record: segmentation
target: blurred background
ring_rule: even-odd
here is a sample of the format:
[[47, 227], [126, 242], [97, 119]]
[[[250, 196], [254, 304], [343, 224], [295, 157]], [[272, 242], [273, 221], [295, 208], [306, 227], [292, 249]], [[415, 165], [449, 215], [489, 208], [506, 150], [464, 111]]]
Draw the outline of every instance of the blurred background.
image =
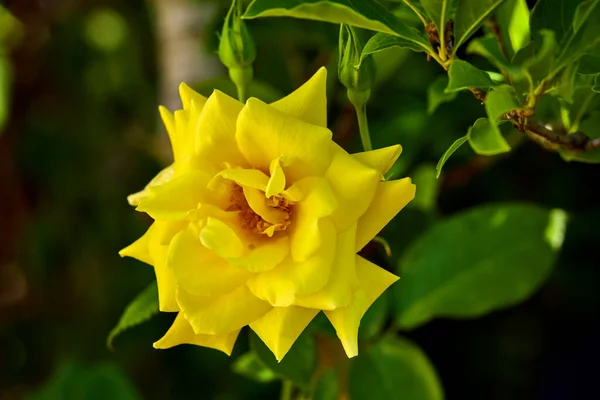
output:
[[[277, 399], [280, 383], [258, 383], [236, 374], [230, 368], [236, 356], [248, 349], [247, 331], [240, 336], [231, 358], [214, 350], [188, 346], [159, 351], [151, 346], [166, 331], [173, 317], [164, 313], [116, 338], [114, 353], [106, 347], [106, 337], [129, 301], [153, 280], [152, 268], [135, 260], [118, 258], [118, 251], [141, 235], [152, 221], [128, 206], [126, 196], [140, 189], [171, 160], [167, 137], [158, 119], [157, 104], [178, 108], [177, 85], [183, 80], [207, 96], [215, 87], [235, 96], [235, 91], [216, 55], [217, 35], [229, 3], [223, 0], [6, 0], [0, 3], [0, 399], [141, 399]], [[408, 176], [430, 179], [429, 187], [437, 193], [430, 213], [415, 205], [404, 210], [391, 224], [387, 236], [394, 257], [434, 221], [473, 206], [498, 201], [526, 201], [565, 209], [570, 215], [565, 243], [552, 275], [534, 296], [521, 305], [474, 320], [437, 320], [407, 334], [421, 346], [436, 367], [448, 399], [584, 399], [595, 388], [600, 354], [600, 283], [598, 166], [570, 163], [532, 143], [516, 138], [516, 150], [504, 156], [479, 158], [465, 145], [449, 160], [441, 178], [433, 183], [429, 172], [443, 153], [485, 110], [468, 92], [428, 114], [426, 89], [443, 72], [438, 65], [411, 51], [393, 50], [377, 55], [377, 82], [368, 111], [375, 148], [400, 142], [405, 150], [394, 170], [395, 177]], [[360, 150], [355, 116], [336, 77], [338, 26], [283, 18], [251, 20], [248, 25], [258, 45], [255, 79], [249, 94], [270, 102], [292, 91], [324, 64], [329, 70], [329, 124], [336, 141], [350, 151]], [[381, 252], [375, 245], [365, 251]], [[486, 65], [462, 54], [477, 65]]]

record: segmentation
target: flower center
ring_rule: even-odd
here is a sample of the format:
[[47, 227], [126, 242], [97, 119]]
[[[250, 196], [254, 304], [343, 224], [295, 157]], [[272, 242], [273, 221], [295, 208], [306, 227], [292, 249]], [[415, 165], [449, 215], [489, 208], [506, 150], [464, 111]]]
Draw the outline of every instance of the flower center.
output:
[[256, 198], [249, 202], [248, 195], [241, 186], [237, 184], [233, 184], [230, 198], [231, 204], [227, 211], [239, 211], [240, 225], [246, 230], [255, 234], [264, 235], [271, 237], [278, 231], [285, 231], [291, 222], [291, 203], [285, 198], [275, 195], [267, 198], [261, 190], [259, 200], [264, 202], [264, 208], [260, 210], [256, 210], [256, 204], [253, 208], [249, 203], [256, 203]]

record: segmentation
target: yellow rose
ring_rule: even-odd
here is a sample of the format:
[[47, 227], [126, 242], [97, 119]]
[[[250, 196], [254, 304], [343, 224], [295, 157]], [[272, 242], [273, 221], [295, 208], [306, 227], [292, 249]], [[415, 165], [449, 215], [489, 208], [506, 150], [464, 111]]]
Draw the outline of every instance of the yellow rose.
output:
[[333, 142], [331, 131], [326, 128], [326, 70], [322, 67], [310, 80], [289, 96], [269, 105], [255, 98], [249, 99], [245, 105], [218, 91], [206, 99], [182, 83], [180, 90], [183, 108], [172, 114], [164, 108], [159, 108], [173, 147], [174, 163], [154, 178], [144, 190], [129, 197], [130, 203], [156, 220], [140, 239], [120, 252], [121, 256], [130, 256], [154, 266], [158, 283], [160, 310], [179, 313], [171, 328], [154, 346], [162, 349], [185, 343], [215, 348], [230, 354], [240, 329], [249, 324], [280, 361], [312, 319], [322, 310], [334, 326], [348, 356], [352, 357], [358, 354], [357, 335], [360, 320], [375, 299], [399, 278], [356, 254], [414, 197], [415, 189], [409, 178], [385, 182], [382, 176], [402, 152], [399, 145], [351, 155]]

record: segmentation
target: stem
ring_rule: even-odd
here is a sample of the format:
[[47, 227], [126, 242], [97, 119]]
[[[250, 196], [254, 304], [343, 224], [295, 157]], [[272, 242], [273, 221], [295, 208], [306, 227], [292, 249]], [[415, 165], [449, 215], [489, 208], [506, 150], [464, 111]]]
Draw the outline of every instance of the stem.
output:
[[366, 105], [358, 105], [354, 105], [356, 111], [359, 128], [360, 135], [363, 148], [364, 151], [372, 151], [372, 145], [369, 131], [367, 118], [366, 111]]
[[292, 400], [293, 388], [293, 384], [290, 380], [286, 379], [285, 378], [282, 382], [282, 387], [281, 391], [280, 400]]
[[247, 99], [247, 85], [241, 84], [240, 85], [236, 85], [237, 89], [238, 100], [242, 103], [245, 103]]

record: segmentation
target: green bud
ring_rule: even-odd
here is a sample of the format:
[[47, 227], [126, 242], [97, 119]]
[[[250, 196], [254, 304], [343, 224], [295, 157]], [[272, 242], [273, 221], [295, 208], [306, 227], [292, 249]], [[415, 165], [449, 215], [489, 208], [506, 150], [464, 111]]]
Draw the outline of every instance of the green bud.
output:
[[375, 67], [371, 55], [360, 61], [361, 52], [364, 46], [357, 33], [354, 28], [348, 25], [342, 24], [340, 29], [338, 75], [340, 81], [348, 90], [348, 95], [352, 103], [356, 105], [354, 101], [361, 101], [360, 105], [364, 105], [368, 99], [374, 78], [375, 72]]
[[230, 8], [225, 19], [220, 39], [218, 53], [221, 61], [228, 69], [243, 69], [251, 66], [256, 57], [256, 45], [246, 26], [245, 22], [241, 18], [241, 0], [233, 0]]

